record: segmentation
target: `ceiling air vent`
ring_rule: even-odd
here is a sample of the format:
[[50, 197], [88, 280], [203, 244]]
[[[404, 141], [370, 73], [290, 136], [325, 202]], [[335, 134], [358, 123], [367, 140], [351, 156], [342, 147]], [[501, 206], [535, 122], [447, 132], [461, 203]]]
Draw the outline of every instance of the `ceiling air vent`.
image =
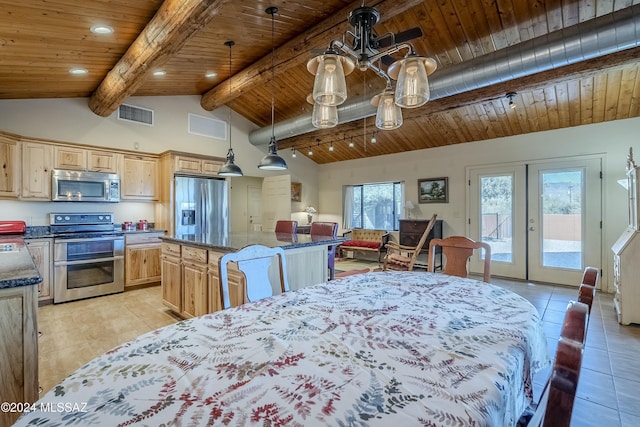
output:
[[188, 115], [188, 132], [192, 134], [203, 136], [216, 139], [227, 140], [227, 122], [198, 115], [190, 113]]
[[121, 104], [118, 110], [118, 119], [133, 122], [144, 125], [153, 126], [154, 122], [154, 112], [153, 110], [131, 105]]

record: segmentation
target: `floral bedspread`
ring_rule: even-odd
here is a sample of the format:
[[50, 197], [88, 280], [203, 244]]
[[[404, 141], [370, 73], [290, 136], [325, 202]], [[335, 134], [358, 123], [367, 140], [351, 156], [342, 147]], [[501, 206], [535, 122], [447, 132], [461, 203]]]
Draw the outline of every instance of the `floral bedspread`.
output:
[[21, 416], [16, 426], [124, 426], [128, 425], [181, 426], [231, 425], [236, 426], [513, 426], [531, 399], [531, 376], [550, 363], [538, 312], [528, 301], [510, 291], [478, 281], [422, 272], [378, 272], [351, 276], [202, 317], [186, 320], [141, 336], [114, 349], [86, 364], [41, 398], [34, 410]]

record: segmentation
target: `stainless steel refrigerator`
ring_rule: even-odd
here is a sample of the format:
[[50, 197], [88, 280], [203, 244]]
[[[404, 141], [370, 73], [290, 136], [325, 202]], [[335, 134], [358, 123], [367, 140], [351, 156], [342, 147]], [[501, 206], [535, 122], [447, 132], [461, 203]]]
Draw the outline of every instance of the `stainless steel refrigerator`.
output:
[[176, 236], [185, 235], [227, 236], [229, 229], [229, 215], [228, 184], [226, 180], [214, 178], [198, 178], [182, 176], [175, 176], [175, 232]]

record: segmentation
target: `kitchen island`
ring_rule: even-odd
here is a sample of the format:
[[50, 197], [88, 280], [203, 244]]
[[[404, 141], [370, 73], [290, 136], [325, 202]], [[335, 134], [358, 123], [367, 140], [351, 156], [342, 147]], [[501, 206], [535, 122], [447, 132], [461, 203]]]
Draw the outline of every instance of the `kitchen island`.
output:
[[38, 285], [42, 279], [22, 238], [18, 237], [0, 237], [0, 344], [0, 395], [5, 404], [14, 405], [3, 409], [0, 413], [0, 425], [9, 426], [17, 419], [23, 404], [36, 402], [38, 395], [37, 313]]
[[[250, 231], [252, 232], [233, 232], [222, 235], [197, 235], [193, 234], [162, 237], [162, 287], [163, 303], [173, 311], [185, 318], [198, 316], [221, 310], [222, 306], [218, 267], [218, 259], [226, 253], [234, 252], [248, 245], [258, 244], [270, 247], [281, 247], [285, 252], [288, 282], [292, 291], [311, 285], [327, 281], [328, 248], [344, 241], [343, 237], [317, 236]], [[244, 288], [244, 276], [231, 264], [229, 270], [229, 281], [231, 305], [236, 306], [245, 303]], [[275, 280], [271, 280], [275, 294], [280, 291], [274, 286]], [[277, 274], [275, 267], [271, 275], [275, 278]]]

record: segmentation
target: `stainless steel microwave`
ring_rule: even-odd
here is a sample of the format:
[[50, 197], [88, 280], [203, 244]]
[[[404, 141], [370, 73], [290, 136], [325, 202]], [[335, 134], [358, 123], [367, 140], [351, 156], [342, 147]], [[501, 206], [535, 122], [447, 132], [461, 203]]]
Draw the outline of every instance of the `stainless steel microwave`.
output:
[[52, 201], [59, 201], [88, 202], [120, 202], [120, 179], [117, 174], [100, 172], [91, 172], [55, 169], [52, 172]]

